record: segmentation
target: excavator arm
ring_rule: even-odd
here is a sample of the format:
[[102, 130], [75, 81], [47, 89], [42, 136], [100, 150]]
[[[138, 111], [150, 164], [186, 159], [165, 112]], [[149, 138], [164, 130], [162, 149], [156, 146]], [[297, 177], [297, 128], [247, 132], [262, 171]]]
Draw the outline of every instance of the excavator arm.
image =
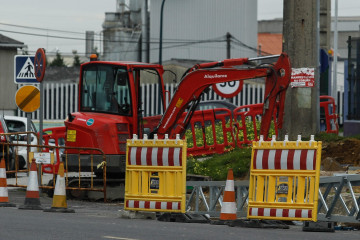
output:
[[[285, 93], [290, 82], [291, 70], [290, 62], [287, 54], [283, 53], [278, 58], [277, 62], [273, 64], [265, 64], [253, 67], [240, 69], [236, 67], [254, 60], [246, 58], [233, 59], [229, 59], [219, 62], [215, 62], [195, 65], [193, 68], [189, 69], [178, 86], [168, 106], [157, 127], [152, 134], [156, 134], [162, 139], [167, 133], [170, 138], [175, 138], [176, 134], [182, 135], [185, 131], [186, 125], [200, 98], [202, 93], [212, 85], [219, 83], [235, 81], [240, 81], [257, 78], [266, 78], [265, 85], [264, 106], [260, 131], [262, 135], [268, 136], [271, 121], [275, 107], [278, 106], [278, 117], [277, 121], [279, 129], [282, 127]], [[190, 110], [183, 122], [178, 123], [178, 120], [190, 105]], [[275, 103], [279, 101], [278, 105]]]

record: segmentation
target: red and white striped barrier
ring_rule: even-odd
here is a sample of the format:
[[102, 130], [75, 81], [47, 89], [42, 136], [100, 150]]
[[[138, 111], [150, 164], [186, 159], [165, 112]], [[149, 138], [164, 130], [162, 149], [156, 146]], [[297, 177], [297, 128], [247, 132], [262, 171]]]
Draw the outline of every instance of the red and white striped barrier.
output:
[[175, 148], [163, 147], [129, 147], [129, 155], [128, 164], [131, 165], [154, 166], [182, 166], [182, 149], [179, 147]]
[[275, 150], [265, 149], [254, 150], [254, 156], [253, 169], [270, 169], [293, 170], [315, 170], [316, 156], [316, 150], [312, 150], [304, 149], [300, 150], [290, 149], [277, 149]]
[[126, 202], [126, 207], [135, 209], [139, 209], [158, 210], [181, 210], [181, 202], [170, 202], [150, 201], [143, 201], [129, 200], [127, 201]]
[[312, 218], [312, 210], [305, 209], [282, 209], [276, 208], [278, 209], [272, 208], [250, 208], [249, 211], [249, 215], [252, 216], [261, 216], [268, 217], [287, 218]]

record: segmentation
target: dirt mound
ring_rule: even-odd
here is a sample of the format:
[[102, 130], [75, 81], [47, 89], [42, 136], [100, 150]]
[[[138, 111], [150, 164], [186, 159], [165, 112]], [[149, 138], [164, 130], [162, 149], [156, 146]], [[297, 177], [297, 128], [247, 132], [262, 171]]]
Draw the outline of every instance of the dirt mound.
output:
[[[333, 142], [323, 143], [322, 152], [322, 160], [323, 164], [329, 164], [333, 166], [339, 167], [354, 166], [360, 166], [360, 140], [356, 139], [346, 139], [339, 141]], [[340, 166], [333, 162], [336, 161]]]
[[322, 170], [325, 171], [346, 171], [346, 166], [342, 166], [342, 165], [332, 158], [331, 157], [327, 157], [324, 159], [323, 157], [321, 161]]

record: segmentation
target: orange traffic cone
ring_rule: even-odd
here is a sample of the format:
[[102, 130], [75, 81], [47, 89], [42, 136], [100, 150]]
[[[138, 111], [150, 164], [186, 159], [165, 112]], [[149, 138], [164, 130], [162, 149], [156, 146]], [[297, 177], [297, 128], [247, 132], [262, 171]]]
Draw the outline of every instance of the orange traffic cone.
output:
[[32, 159], [31, 166], [30, 164], [29, 179], [26, 194], [25, 202], [24, 205], [20, 206], [19, 209], [30, 210], [43, 210], [40, 203], [39, 190], [37, 174], [37, 166], [35, 160], [36, 159]]
[[0, 162], [0, 207], [16, 207], [16, 205], [11, 203], [9, 203], [8, 194], [7, 184], [6, 173], [5, 160], [3, 157]]
[[59, 167], [58, 173], [56, 181], [54, 194], [53, 199], [52, 207], [44, 210], [44, 212], [58, 212], [69, 213], [73, 213], [76, 212], [72, 209], [67, 209], [66, 194], [65, 182], [64, 173], [64, 166], [63, 162], [60, 162]]
[[223, 199], [223, 203], [221, 209], [220, 218], [218, 219], [223, 220], [236, 220], [237, 218], [236, 211], [237, 211], [235, 199], [234, 180], [233, 174], [233, 170], [229, 169], [226, 183], [225, 188]]

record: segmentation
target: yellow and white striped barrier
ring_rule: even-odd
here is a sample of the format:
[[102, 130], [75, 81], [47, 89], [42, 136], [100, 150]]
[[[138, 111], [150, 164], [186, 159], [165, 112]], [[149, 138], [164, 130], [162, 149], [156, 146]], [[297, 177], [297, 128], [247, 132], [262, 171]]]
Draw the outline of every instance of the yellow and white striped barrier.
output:
[[261, 140], [253, 143], [250, 175], [249, 198], [249, 204], [247, 217], [251, 219], [266, 219], [287, 220], [310, 221], [317, 221], [317, 215], [318, 195], [320, 172], [321, 150], [322, 142], [315, 141], [312, 135], [310, 141], [301, 141], [300, 134], [297, 141], [287, 141], [287, 136], [285, 136], [285, 141], [275, 141], [275, 137], [270, 141], [265, 142]]

